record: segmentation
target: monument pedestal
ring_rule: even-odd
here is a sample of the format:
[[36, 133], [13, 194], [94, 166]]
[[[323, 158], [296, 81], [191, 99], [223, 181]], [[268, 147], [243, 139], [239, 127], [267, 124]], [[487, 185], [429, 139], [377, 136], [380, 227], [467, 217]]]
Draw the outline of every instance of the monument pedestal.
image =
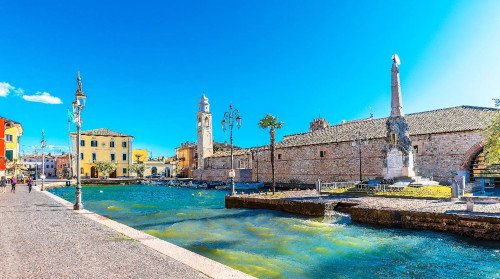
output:
[[400, 177], [407, 177], [411, 178], [416, 177], [413, 164], [413, 154], [411, 151], [408, 155], [408, 163], [405, 167], [403, 155], [404, 156], [403, 152], [394, 147], [387, 153], [386, 162], [386, 166], [384, 169], [384, 179], [392, 179]]

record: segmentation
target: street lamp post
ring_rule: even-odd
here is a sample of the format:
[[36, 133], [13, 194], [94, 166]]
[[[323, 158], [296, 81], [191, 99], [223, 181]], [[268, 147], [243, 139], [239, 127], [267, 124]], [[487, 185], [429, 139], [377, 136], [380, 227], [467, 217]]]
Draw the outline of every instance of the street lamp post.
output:
[[80, 154], [81, 128], [82, 121], [81, 116], [81, 112], [85, 106], [86, 96], [83, 91], [80, 75], [78, 71], [77, 82], [78, 86], [75, 95], [75, 101], [73, 101], [73, 111], [74, 121], [76, 124], [77, 129], [76, 148], [76, 163], [77, 183], [75, 195], [75, 199], [74, 210], [79, 210], [83, 209], [81, 194], [81, 177], [80, 164], [81, 158]]
[[234, 164], [233, 147], [233, 128], [236, 123], [237, 128], [239, 129], [241, 125], [242, 119], [239, 113], [239, 109], [233, 109], [232, 103], [229, 105], [229, 111], [224, 113], [224, 117], [221, 123], [224, 132], [226, 129], [226, 123], [229, 127], [230, 137], [230, 152], [231, 166], [231, 170], [229, 171], [229, 175], [231, 183], [231, 195], [236, 195], [235, 188], [235, 180], [234, 182], [235, 176]]
[[368, 145], [368, 140], [366, 136], [362, 134], [358, 130], [358, 132], [355, 139], [353, 140], [352, 145], [353, 147], [357, 147], [358, 148], [359, 162], [359, 179], [361, 183], [362, 181], [362, 162], [361, 149], [362, 145]]
[[37, 148], [38, 147], [34, 146], [34, 153], [35, 157], [34, 155], [35, 165], [35, 177], [34, 182], [35, 186], [37, 186], [38, 172], [38, 157]]
[[41, 183], [41, 191], [43, 191], [46, 189], [44, 188], [45, 172], [44, 149], [46, 146], [46, 142], [44, 136], [44, 130], [42, 130], [41, 148], [42, 156], [42, 166]]

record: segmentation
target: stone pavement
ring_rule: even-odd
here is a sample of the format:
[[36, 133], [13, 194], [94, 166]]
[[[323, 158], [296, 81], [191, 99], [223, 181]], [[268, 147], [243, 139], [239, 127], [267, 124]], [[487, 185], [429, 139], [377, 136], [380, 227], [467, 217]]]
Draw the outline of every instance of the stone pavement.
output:
[[140, 242], [125, 236], [82, 215], [91, 213], [78, 213], [57, 202], [46, 194], [35, 190], [30, 195], [25, 186], [18, 186], [17, 194], [5, 193], [0, 193], [0, 278], [12, 279], [17, 278], [208, 278], [207, 276], [189, 266], [144, 245]]
[[[390, 197], [364, 196], [357, 197], [346, 194], [330, 195], [318, 195], [316, 190], [304, 190], [300, 191], [292, 191], [280, 192], [279, 199], [302, 200], [307, 200], [311, 202], [322, 203], [335, 203], [340, 202], [357, 204], [357, 207], [363, 208], [401, 210], [421, 212], [447, 213], [452, 214], [469, 215], [471, 216], [482, 215], [500, 218], [500, 203], [496, 200], [486, 197], [483, 201], [476, 199], [474, 203], [474, 212], [469, 212], [466, 210], [467, 206], [465, 200], [453, 201], [446, 199], [419, 199]], [[272, 198], [261, 194], [251, 194], [245, 196], [257, 198]]]

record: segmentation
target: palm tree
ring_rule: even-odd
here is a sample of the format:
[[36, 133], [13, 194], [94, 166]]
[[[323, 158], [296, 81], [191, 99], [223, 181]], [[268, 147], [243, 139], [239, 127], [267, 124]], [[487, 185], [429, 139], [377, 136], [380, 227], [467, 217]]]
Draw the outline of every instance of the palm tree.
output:
[[275, 173], [274, 162], [275, 140], [275, 129], [279, 129], [283, 126], [283, 122], [279, 121], [278, 117], [274, 116], [270, 114], [266, 114], [259, 122], [258, 124], [260, 128], [265, 129], [269, 128], [270, 130], [270, 141], [271, 159], [272, 181], [272, 188], [273, 196], [275, 193]]

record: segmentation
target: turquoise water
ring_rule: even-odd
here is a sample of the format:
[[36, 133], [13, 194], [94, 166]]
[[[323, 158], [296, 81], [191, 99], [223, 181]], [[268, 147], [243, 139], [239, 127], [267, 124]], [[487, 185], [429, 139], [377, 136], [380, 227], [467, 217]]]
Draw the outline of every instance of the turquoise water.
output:
[[[446, 234], [398, 229], [382, 229], [350, 224], [348, 217], [308, 218], [266, 210], [240, 210], [224, 208], [225, 191], [192, 189], [134, 185], [130, 186], [88, 186], [83, 188], [83, 200], [85, 208], [203, 255], [257, 277], [266, 278], [500, 278], [500, 243], [478, 242]], [[70, 201], [74, 199], [74, 187], [49, 190], [53, 193]]]

